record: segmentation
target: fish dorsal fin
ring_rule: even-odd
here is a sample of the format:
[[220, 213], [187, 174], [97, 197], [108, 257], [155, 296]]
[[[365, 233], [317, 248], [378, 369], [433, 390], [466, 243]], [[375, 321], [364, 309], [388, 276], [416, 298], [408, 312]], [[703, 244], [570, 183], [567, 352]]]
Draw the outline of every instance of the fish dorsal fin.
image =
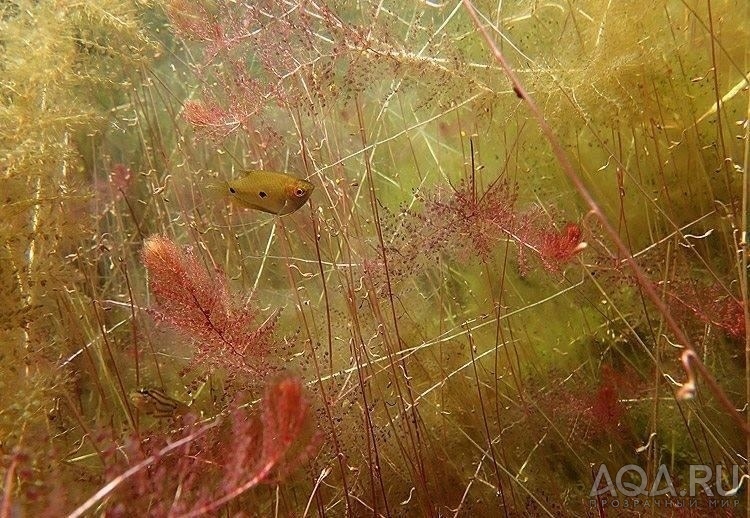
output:
[[261, 174], [270, 172], [265, 169], [246, 169], [239, 174], [239, 178], [243, 178], [254, 175], [255, 174]]

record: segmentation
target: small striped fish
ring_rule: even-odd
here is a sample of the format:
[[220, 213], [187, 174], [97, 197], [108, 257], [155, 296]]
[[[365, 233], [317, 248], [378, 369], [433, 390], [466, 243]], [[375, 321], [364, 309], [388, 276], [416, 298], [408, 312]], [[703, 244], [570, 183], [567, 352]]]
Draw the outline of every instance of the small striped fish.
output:
[[130, 398], [133, 404], [142, 412], [157, 418], [174, 418], [182, 416], [188, 413], [190, 409], [186, 404], [178, 400], [167, 395], [159, 389], [151, 388], [141, 388], [131, 393]]

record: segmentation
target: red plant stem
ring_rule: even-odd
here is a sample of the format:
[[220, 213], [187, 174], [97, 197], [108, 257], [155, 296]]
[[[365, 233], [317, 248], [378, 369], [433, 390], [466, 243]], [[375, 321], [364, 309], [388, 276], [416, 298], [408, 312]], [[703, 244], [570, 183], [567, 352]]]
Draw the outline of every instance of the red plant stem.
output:
[[0, 508], [0, 518], [9, 518], [11, 515], [11, 499], [14, 477], [15, 479], [15, 471], [18, 464], [18, 457], [16, 454], [12, 460], [5, 477], [3, 493], [2, 505]]
[[100, 328], [104, 345], [110, 360], [114, 366], [113, 368], [122, 397], [122, 404], [126, 412], [129, 419], [129, 423], [137, 435], [139, 435], [136, 423], [122, 378], [116, 364], [110, 343], [107, 337], [107, 330], [103, 320], [99, 312], [99, 307], [97, 301], [92, 301], [93, 311]]
[[[740, 286], [743, 304], [745, 327], [745, 335], [746, 401], [750, 401], [750, 294], [748, 288], [748, 256], [750, 252], [748, 248], [748, 226], [750, 215], [750, 173], [748, 169], [750, 162], [750, 127], [746, 123], [744, 137], [745, 145], [743, 166], [742, 218], [740, 226], [741, 238], [739, 246], [741, 253], [741, 258], [739, 262], [739, 272]], [[746, 456], [749, 460], [746, 471], [750, 471], [750, 435], [746, 439]], [[746, 509], [750, 509], [750, 491], [746, 491]], [[750, 427], [750, 410], [746, 414], [746, 421]], [[747, 112], [750, 113], [750, 96], [748, 100]], [[750, 14], [750, 8], [746, 11]]]
[[138, 334], [137, 323], [133, 293], [128, 274], [126, 265], [124, 263], [121, 258], [120, 263], [121, 267], [126, 283], [130, 300], [131, 318], [131, 324], [133, 345], [135, 365], [135, 373], [136, 385], [141, 386], [140, 377], [140, 370], [139, 351]]
[[[351, 508], [350, 497], [345, 466], [345, 455], [341, 448], [336, 430], [336, 424], [331, 412], [327, 393], [322, 380], [319, 366], [313, 340], [310, 339], [311, 354], [316, 372], [318, 385], [321, 393], [325, 411], [331, 427], [331, 436], [333, 441], [340, 470], [345, 494], [345, 507], [347, 516], [351, 513]], [[315, 244], [320, 277], [323, 288], [326, 310], [327, 332], [330, 367], [330, 376], [334, 375], [333, 365], [332, 321], [326, 281], [321, 256], [319, 238], [319, 229], [317, 217], [314, 207], [311, 202], [310, 206], [311, 218], [313, 229], [313, 240]]]
[[529, 109], [551, 146], [553, 153], [567, 177], [591, 211], [597, 218], [619, 252], [631, 269], [639, 286], [663, 316], [667, 325], [681, 344], [693, 353], [692, 363], [707, 384], [709, 389], [745, 434], [750, 435], [750, 426], [739, 413], [708, 370], [695, 353], [695, 348], [674, 319], [666, 305], [659, 296], [650, 280], [636, 262], [613, 226], [604, 214], [568, 158], [559, 140], [541, 111], [503, 55], [490, 35], [482, 24], [474, 7], [470, 0], [461, 0], [477, 29], [485, 40], [496, 60], [512, 84], [514, 92], [527, 103]]
[[211, 511], [232, 500], [251, 488], [257, 485], [265, 479], [280, 460], [281, 455], [280, 453], [267, 460], [259, 471], [255, 475], [242, 485], [236, 488], [218, 499], [188, 513], [179, 516], [179, 518], [190, 518], [203, 515]]
[[[415, 404], [413, 389], [406, 362], [402, 359], [398, 361], [404, 375], [407, 395], [409, 399], [409, 405], [407, 409], [396, 366], [396, 361], [392, 348], [384, 335], [384, 342], [396, 390], [403, 414], [406, 415], [407, 411], [411, 411], [414, 427], [409, 425], [409, 419], [405, 421], [412, 449], [416, 456], [415, 471], [419, 478], [422, 493], [429, 501], [429, 490], [425, 474], [424, 461], [422, 449], [422, 441], [419, 430], [420, 416]], [[396, 304], [394, 300], [387, 253], [375, 194], [371, 161], [372, 154], [364, 157], [364, 161], [370, 196], [371, 207], [386, 279], [386, 285], [393, 327], [396, 339], [396, 344], [400, 349], [403, 343], [399, 329], [399, 321], [396, 314]], [[364, 117], [359, 99], [357, 99], [356, 106], [360, 137], [364, 149], [368, 146], [365, 130]], [[430, 509], [421, 497], [419, 502], [425, 505], [424, 510], [427, 514], [432, 514]], [[374, 309], [377, 304], [373, 304]]]
[[504, 516], [508, 518], [508, 505], [506, 501], [505, 493], [495, 453], [484, 404], [482, 393], [482, 385], [479, 381], [478, 372], [476, 364], [476, 360], [474, 352], [475, 346], [469, 325], [464, 323], [466, 331], [472, 363], [477, 389], [479, 402], [481, 410], [485, 434], [486, 434], [488, 452], [493, 461], [493, 465], [498, 485], [497, 490], [501, 499]]
[[160, 458], [185, 444], [189, 443], [203, 435], [212, 428], [218, 425], [218, 420], [203, 427], [194, 433], [187, 436], [167, 446], [155, 454], [150, 456], [127, 470], [110, 481], [85, 502], [68, 515], [68, 518], [78, 518], [82, 516], [98, 502], [103, 499], [113, 491], [119, 485]]

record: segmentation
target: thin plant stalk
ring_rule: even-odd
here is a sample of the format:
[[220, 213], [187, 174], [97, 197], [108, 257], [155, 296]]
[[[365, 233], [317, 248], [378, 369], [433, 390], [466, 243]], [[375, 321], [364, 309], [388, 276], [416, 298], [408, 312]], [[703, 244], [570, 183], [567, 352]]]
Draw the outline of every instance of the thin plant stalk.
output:
[[667, 325], [674, 334], [678, 342], [685, 347], [688, 360], [683, 362], [687, 369], [694, 367], [699, 373], [711, 391], [733, 420], [750, 437], [750, 422], [746, 421], [740, 414], [695, 352], [695, 348], [691, 341], [680, 327], [644, 272], [634, 259], [632, 255], [607, 217], [603, 212], [578, 173], [577, 174], [554, 131], [536, 103], [506, 60], [503, 54], [481, 22], [474, 6], [470, 0], [462, 0], [464, 6], [472, 19], [474, 24], [486, 42], [496, 60], [510, 81], [518, 97], [525, 101], [531, 114], [536, 120], [549, 143], [556, 158], [566, 176], [589, 208], [591, 213], [596, 217], [624, 260], [631, 269], [638, 285], [663, 316]]

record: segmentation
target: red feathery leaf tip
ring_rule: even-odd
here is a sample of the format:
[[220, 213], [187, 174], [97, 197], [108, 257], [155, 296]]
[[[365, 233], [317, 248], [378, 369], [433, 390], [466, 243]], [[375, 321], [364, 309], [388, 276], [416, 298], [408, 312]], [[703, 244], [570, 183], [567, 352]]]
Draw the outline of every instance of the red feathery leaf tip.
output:
[[117, 163], [112, 166], [109, 176], [110, 182], [114, 190], [119, 193], [126, 192], [132, 184], [133, 176], [132, 171], [125, 165], [121, 163]]
[[539, 252], [545, 267], [549, 270], [555, 270], [561, 265], [569, 261], [586, 247], [587, 243], [583, 241], [583, 233], [581, 227], [575, 223], [568, 223], [562, 231], [558, 232], [554, 231], [545, 233], [542, 237]]
[[738, 340], [744, 340], [746, 335], [745, 307], [743, 302], [732, 298], [726, 297], [723, 302], [719, 306], [719, 312], [717, 316], [717, 324], [724, 329], [732, 337]]
[[302, 386], [298, 379], [288, 377], [269, 385], [266, 391], [263, 419], [264, 427], [264, 448], [267, 457], [274, 450], [281, 448], [286, 450], [300, 433], [305, 423], [309, 405], [303, 394]]
[[180, 34], [189, 39], [199, 41], [212, 42], [223, 39], [224, 33], [222, 25], [216, 19], [207, 9], [197, 2], [192, 2], [185, 0], [173, 0], [167, 4], [167, 13], [173, 26]]
[[183, 111], [185, 119], [192, 125], [200, 127], [209, 127], [222, 126], [227, 118], [229, 117], [226, 111], [221, 108], [215, 101], [195, 101], [191, 100], [184, 103]]
[[226, 491], [231, 494], [238, 487], [249, 487], [265, 481], [272, 477], [277, 480], [286, 473], [296, 468], [305, 461], [317, 445], [316, 436], [310, 437], [307, 433], [310, 420], [309, 403], [304, 393], [302, 382], [294, 377], [288, 375], [267, 384], [262, 404], [263, 410], [260, 420], [247, 418], [240, 412], [233, 414], [232, 439], [231, 447], [227, 449], [226, 476], [223, 484]]
[[516, 218], [514, 208], [517, 197], [516, 186], [505, 180], [496, 181], [483, 193], [477, 193], [472, 183], [463, 180], [447, 198], [442, 190], [424, 199], [425, 204], [424, 221], [436, 229], [429, 235], [433, 237], [426, 243], [426, 247], [444, 246], [451, 241], [458, 241], [459, 249], [468, 254], [471, 250], [484, 259], [488, 257], [499, 238], [512, 233]]
[[689, 310], [695, 317], [706, 324], [714, 325], [724, 330], [729, 337], [739, 341], [744, 341], [746, 336], [745, 309], [745, 303], [731, 294], [726, 292], [726, 288], [717, 283], [707, 286], [701, 286], [695, 282], [685, 281], [671, 281], [667, 293], [672, 299], [679, 303], [679, 307]]
[[211, 99], [200, 101], [188, 101], [184, 104], [183, 111], [184, 118], [198, 131], [210, 139], [222, 139], [238, 128], [240, 123], [236, 118], [234, 114], [221, 107], [217, 102]]
[[149, 287], [159, 305], [152, 310], [155, 317], [191, 339], [197, 347], [199, 353], [194, 361], [206, 359], [220, 365], [254, 371], [247, 363], [245, 353], [251, 353], [256, 362], [260, 362], [268, 348], [275, 321], [271, 319], [258, 329], [250, 330], [257, 312], [254, 308], [240, 302], [230, 294], [224, 274], [219, 271], [209, 273], [191, 251], [183, 251], [174, 242], [163, 236], [153, 236], [146, 240], [142, 253], [142, 260], [149, 273]]
[[95, 188], [97, 192], [97, 199], [105, 201], [119, 201], [128, 191], [133, 185], [135, 178], [130, 168], [121, 163], [116, 163], [111, 166], [107, 180], [95, 178]]

